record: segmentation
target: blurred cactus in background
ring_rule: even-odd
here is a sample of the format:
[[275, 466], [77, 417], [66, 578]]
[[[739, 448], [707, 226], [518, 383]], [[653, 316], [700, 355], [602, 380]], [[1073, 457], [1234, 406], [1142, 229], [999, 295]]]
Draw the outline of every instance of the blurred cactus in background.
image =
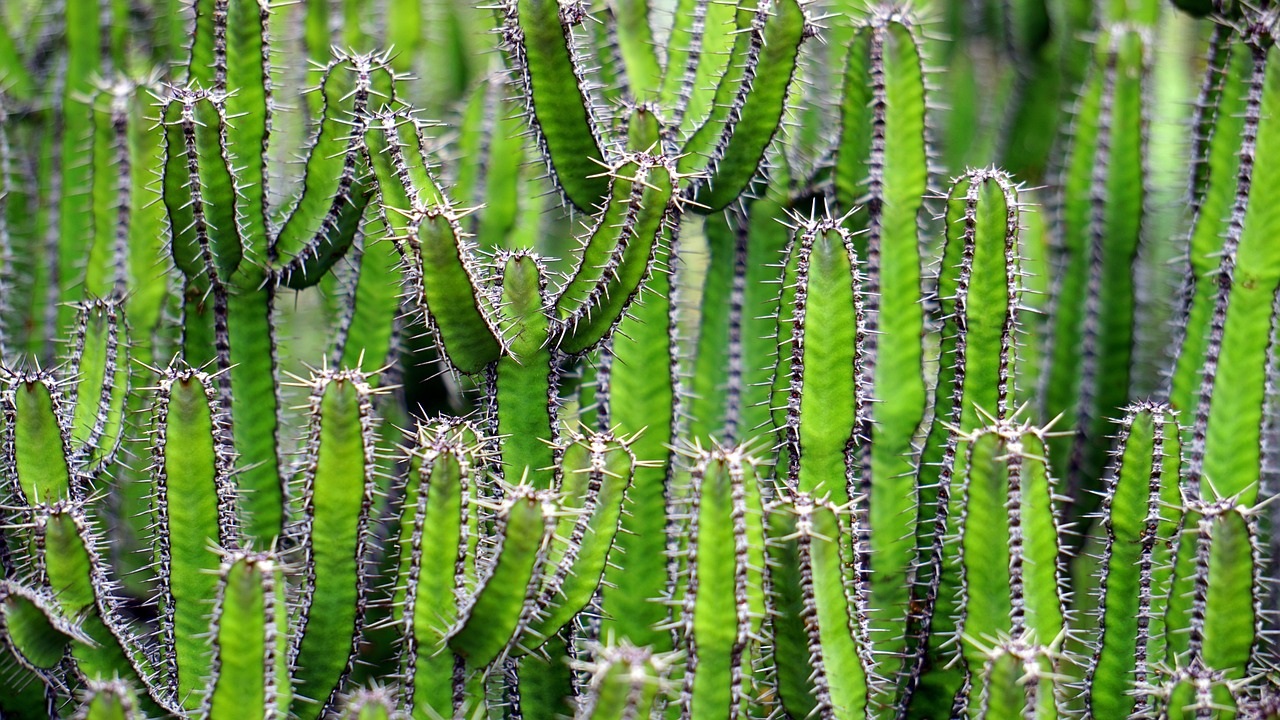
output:
[[1279, 718], [1280, 542], [1280, 145], [1280, 12], [1265, 3], [1132, 0], [923, 1], [913, 6], [849, 0], [504, 0], [478, 9], [448, 0], [5, 0], [0, 26], [0, 718], [150, 718], [874, 719]]

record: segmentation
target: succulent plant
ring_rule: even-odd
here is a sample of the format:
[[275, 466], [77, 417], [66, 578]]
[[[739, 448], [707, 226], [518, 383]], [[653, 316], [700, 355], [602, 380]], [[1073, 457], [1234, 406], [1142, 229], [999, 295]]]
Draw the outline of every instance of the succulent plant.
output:
[[[1268, 5], [1041, 0], [912, 6], [848, 0], [506, 0], [480, 10], [441, 0], [155, 0], [12, 0], [0, 9], [0, 716], [23, 718], [727, 718], [855, 719], [1276, 718], [1275, 569], [1279, 271], [1273, 247], [1280, 150], [1280, 66], [1270, 66], [1280, 15]], [[1208, 58], [1198, 83], [1185, 66], [1202, 49]]]

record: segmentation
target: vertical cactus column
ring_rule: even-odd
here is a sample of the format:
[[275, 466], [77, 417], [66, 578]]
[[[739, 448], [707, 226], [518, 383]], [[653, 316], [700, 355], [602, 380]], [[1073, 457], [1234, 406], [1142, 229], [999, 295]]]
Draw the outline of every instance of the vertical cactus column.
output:
[[683, 596], [678, 625], [682, 649], [687, 656], [679, 705], [681, 718], [688, 720], [710, 720], [714, 718], [745, 718], [762, 693], [754, 666], [761, 653], [762, 631], [765, 618], [763, 505], [754, 462], [738, 448], [696, 450], [691, 463], [686, 532], [688, 537]]
[[1134, 694], [1133, 685], [1142, 688], [1156, 679], [1154, 669], [1163, 664], [1167, 639], [1166, 614], [1173, 578], [1174, 548], [1182, 522], [1180, 431], [1171, 410], [1165, 404], [1145, 403], [1132, 406], [1123, 420], [1114, 465], [1107, 477], [1099, 536], [1102, 541], [1102, 555], [1098, 562], [1097, 595], [1088, 594], [1081, 604], [1098, 609], [1086, 612], [1083, 619], [1096, 618], [1096, 628], [1086, 635], [1092, 647], [1083, 690], [1086, 712], [1096, 717], [1126, 716], [1154, 711], [1154, 698], [1148, 694]]
[[852, 559], [845, 538], [855, 534], [848, 508], [804, 494], [785, 491], [766, 507], [766, 519], [775, 668], [782, 704], [793, 717], [814, 717], [826, 719], [861, 718], [868, 717], [872, 660], [866, 614], [866, 589], [862, 584], [859, 562]]
[[891, 674], [895, 656], [903, 653], [910, 577], [914, 560], [912, 538], [916, 532], [914, 472], [926, 406], [923, 287], [924, 260], [920, 235], [925, 196], [929, 189], [929, 148], [927, 143], [925, 77], [918, 22], [909, 12], [895, 6], [874, 6], [853, 32], [847, 52], [835, 170], [836, 196], [849, 231], [867, 231], [852, 238], [856, 251], [865, 262], [866, 317], [865, 368], [865, 417], [860, 461], [870, 537], [871, 620], [876, 632], [879, 674]]
[[1053, 464], [1069, 483], [1077, 517], [1093, 510], [1090, 491], [1097, 492], [1105, 465], [1110, 422], [1128, 402], [1135, 316], [1135, 263], [1147, 201], [1146, 152], [1147, 120], [1143, 104], [1147, 94], [1152, 61], [1149, 34], [1138, 28], [1120, 25], [1105, 27], [1096, 45], [1093, 66], [1077, 105], [1068, 160], [1061, 182], [1062, 193], [1058, 232], [1059, 271], [1053, 290], [1054, 317], [1046, 370], [1042, 376], [1043, 416], [1046, 420], [1061, 416], [1061, 428], [1074, 434], [1051, 440]]
[[963, 665], [955, 661], [962, 648], [944, 644], [945, 638], [954, 637], [961, 609], [957, 604], [960, 590], [955, 543], [959, 530], [956, 508], [966, 470], [969, 437], [992, 420], [1001, 421], [1011, 417], [1016, 373], [1021, 286], [1019, 234], [1020, 226], [1019, 191], [1007, 173], [992, 169], [971, 170], [955, 180], [947, 196], [945, 238], [936, 291], [943, 319], [939, 375], [934, 401], [935, 417], [922, 453], [916, 480], [919, 497], [919, 557], [908, 640], [911, 644], [904, 665], [905, 685], [901, 702], [910, 717], [931, 717], [951, 712], [951, 699], [960, 695], [965, 676]]

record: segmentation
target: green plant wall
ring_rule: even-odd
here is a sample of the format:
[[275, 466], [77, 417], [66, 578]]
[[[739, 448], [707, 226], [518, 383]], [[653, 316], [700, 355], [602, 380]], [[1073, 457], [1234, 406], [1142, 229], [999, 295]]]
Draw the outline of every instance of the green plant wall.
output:
[[480, 7], [443, 0], [10, 0], [0, 7], [0, 718], [795, 720], [1280, 719], [1276, 608], [1280, 299], [1280, 65], [1271, 65], [1280, 15], [1270, 4], [1139, 0], [880, 3], [860, 0], [504, 0]]

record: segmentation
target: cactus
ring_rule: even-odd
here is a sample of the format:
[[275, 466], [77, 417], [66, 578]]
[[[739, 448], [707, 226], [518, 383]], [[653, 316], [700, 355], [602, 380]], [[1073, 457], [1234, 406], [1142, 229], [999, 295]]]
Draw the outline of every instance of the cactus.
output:
[[[5, 718], [749, 718], [1265, 718], [1277, 715], [1272, 579], [1277, 307], [1271, 249], [1276, 10], [1236, 4], [1134, 2], [905, 5], [847, 0], [504, 0], [484, 10], [441, 0], [163, 1], [67, 0], [51, 12], [34, 0], [10, 0], [0, 11], [0, 711]], [[1186, 153], [1165, 159], [1172, 97], [1195, 98]], [[1203, 45], [1208, 61], [1199, 82], [1178, 70]], [[1186, 188], [1185, 209], [1164, 206], [1171, 189]], [[950, 38], [929, 31], [929, 16], [944, 17]], [[1150, 365], [1168, 351], [1163, 382]]]

